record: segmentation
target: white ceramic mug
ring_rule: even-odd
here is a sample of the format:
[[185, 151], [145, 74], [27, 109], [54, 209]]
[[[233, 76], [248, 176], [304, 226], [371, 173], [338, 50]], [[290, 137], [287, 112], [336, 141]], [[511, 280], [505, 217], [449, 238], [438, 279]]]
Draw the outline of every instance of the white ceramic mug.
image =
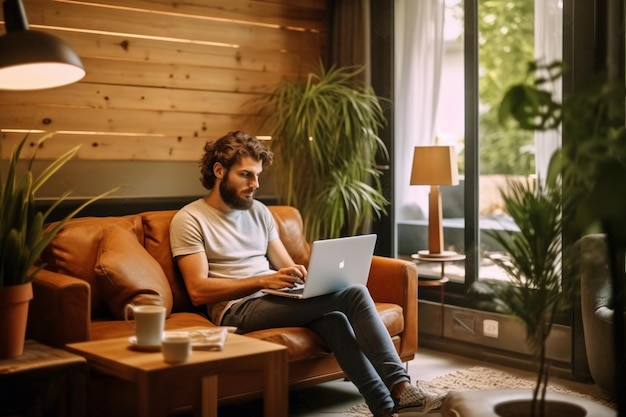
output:
[[166, 308], [161, 306], [145, 305], [138, 306], [129, 304], [125, 309], [125, 319], [129, 321], [129, 312], [131, 312], [135, 323], [136, 341], [138, 345], [160, 345], [164, 330]]
[[172, 363], [178, 363], [185, 362], [188, 358], [192, 350], [191, 339], [188, 335], [170, 334], [172, 335], [165, 334], [162, 340], [161, 349], [165, 362]]

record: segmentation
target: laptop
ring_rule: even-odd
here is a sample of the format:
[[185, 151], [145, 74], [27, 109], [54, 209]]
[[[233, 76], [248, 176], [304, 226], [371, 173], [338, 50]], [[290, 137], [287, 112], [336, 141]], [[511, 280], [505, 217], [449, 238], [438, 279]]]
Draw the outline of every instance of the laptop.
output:
[[353, 284], [360, 284], [365, 285], [367, 282], [376, 240], [376, 234], [364, 235], [313, 241], [312, 250], [305, 283], [293, 288], [275, 289], [263, 289], [263, 293], [298, 299], [306, 299], [342, 290]]

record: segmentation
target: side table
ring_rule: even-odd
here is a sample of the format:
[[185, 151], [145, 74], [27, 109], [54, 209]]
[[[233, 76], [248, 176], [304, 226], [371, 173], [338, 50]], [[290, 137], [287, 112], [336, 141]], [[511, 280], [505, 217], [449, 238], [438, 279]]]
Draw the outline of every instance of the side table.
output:
[[[263, 369], [265, 385], [264, 398], [264, 416], [269, 417], [288, 417], [288, 391], [287, 350], [284, 346], [236, 334], [229, 333], [224, 348], [220, 351], [194, 350], [186, 362], [178, 364], [169, 364], [164, 361], [161, 351], [151, 352], [131, 350], [128, 337], [99, 340], [68, 344], [67, 349], [86, 358], [91, 368], [108, 375], [132, 382], [137, 385], [137, 416], [142, 417], [166, 417], [168, 411], [182, 406], [193, 405], [194, 416], [217, 417], [218, 387], [218, 374], [239, 370]], [[198, 328], [185, 328], [176, 331], [190, 331]]]
[[24, 348], [24, 353], [16, 358], [0, 360], [0, 415], [45, 416], [59, 416], [84, 417], [86, 408], [86, 389], [88, 370], [87, 363], [85, 359], [64, 350], [51, 347], [32, 340], [26, 340]]
[[415, 262], [438, 262], [441, 266], [441, 271], [439, 279], [424, 278], [420, 278], [418, 274], [418, 287], [440, 287], [441, 319], [441, 329], [440, 336], [444, 336], [444, 316], [445, 288], [445, 284], [449, 282], [449, 278], [445, 276], [445, 263], [449, 262], [465, 260], [466, 256], [455, 252], [449, 252], [439, 255], [428, 255], [421, 251], [416, 254], [412, 254], [411, 257]]

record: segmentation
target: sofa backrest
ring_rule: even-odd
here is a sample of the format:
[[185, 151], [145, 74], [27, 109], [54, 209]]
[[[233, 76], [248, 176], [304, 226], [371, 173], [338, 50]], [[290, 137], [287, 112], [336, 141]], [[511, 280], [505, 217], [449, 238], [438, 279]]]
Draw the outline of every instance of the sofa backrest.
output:
[[[92, 319], [108, 318], [112, 316], [109, 300], [105, 300], [106, 290], [102, 290], [102, 275], [101, 256], [103, 252], [103, 238], [114, 229], [118, 233], [128, 231], [160, 265], [171, 289], [172, 297], [172, 312], [185, 311], [192, 311], [196, 309], [191, 303], [181, 275], [172, 257], [169, 239], [169, 224], [177, 210], [152, 211], [126, 216], [94, 217], [75, 218], [67, 222], [42, 254], [41, 259], [46, 265], [46, 269], [83, 279], [90, 284], [91, 290]], [[275, 218], [281, 239], [296, 263], [308, 265], [310, 248], [304, 237], [302, 219], [298, 210], [288, 206], [268, 206]], [[138, 254], [127, 253], [128, 263], [136, 262]], [[118, 258], [124, 254], [118, 254]]]
[[310, 254], [310, 245], [306, 240], [303, 231], [303, 221], [300, 213], [296, 208], [289, 206], [282, 206], [277, 205], [273, 206], [269, 206], [278, 228], [280, 237], [288, 252], [296, 263], [308, 266]]

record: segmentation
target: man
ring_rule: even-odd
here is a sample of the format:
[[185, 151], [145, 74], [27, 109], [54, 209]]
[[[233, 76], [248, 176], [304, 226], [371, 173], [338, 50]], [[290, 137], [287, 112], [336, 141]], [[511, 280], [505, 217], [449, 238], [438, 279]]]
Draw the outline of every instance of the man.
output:
[[192, 301], [196, 305], [206, 304], [212, 321], [218, 325], [235, 326], [240, 334], [267, 328], [301, 326], [310, 328], [322, 338], [334, 354], [346, 375], [358, 388], [375, 417], [420, 415], [440, 408], [443, 397], [426, 392], [419, 384], [412, 386], [409, 377], [379, 316], [368, 291], [364, 286], [356, 285], [335, 293], [306, 300], [298, 300], [262, 294], [261, 289], [291, 287], [306, 280], [307, 272], [305, 266], [295, 264], [280, 240], [274, 220], [268, 208], [254, 198], [261, 172], [272, 162], [273, 154], [254, 137], [244, 132], [231, 132], [211, 144], [207, 142], [201, 164], [201, 181], [209, 194], [183, 207], [173, 219], [170, 230], [171, 247]]

